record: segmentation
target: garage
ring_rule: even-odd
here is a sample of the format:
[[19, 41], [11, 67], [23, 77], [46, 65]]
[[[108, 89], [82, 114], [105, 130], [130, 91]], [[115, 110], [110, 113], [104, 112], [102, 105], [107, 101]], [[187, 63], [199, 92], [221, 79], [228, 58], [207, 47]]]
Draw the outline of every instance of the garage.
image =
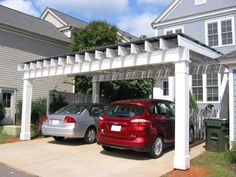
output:
[[94, 103], [99, 102], [99, 82], [110, 80], [117, 80], [147, 78], [160, 79], [164, 77], [175, 76], [175, 93], [179, 93], [175, 95], [175, 103], [176, 107], [175, 112], [175, 141], [174, 168], [185, 170], [190, 167], [189, 142], [189, 74], [201, 74], [209, 72], [223, 73], [225, 69], [214, 59], [222, 55], [221, 53], [183, 34], [173, 34], [140, 40], [130, 43], [125, 43], [78, 52], [37, 60], [29, 61], [18, 65], [18, 71], [23, 72], [23, 86], [22, 127], [20, 137], [21, 140], [30, 140], [30, 118], [32, 95], [32, 89], [37, 89], [32, 87], [32, 82], [38, 78], [49, 77], [55, 77], [60, 75], [79, 74], [77, 75], [93, 76], [93, 91], [92, 100]]

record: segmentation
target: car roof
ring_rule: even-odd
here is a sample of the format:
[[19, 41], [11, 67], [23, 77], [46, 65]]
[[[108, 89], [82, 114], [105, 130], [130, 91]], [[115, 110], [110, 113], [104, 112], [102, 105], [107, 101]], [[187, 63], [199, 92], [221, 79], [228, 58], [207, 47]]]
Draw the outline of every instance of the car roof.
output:
[[76, 105], [89, 106], [98, 105], [102, 105], [106, 106], [108, 104], [98, 103], [73, 103], [68, 105]]
[[175, 103], [173, 102], [168, 100], [160, 99], [131, 99], [127, 100], [121, 100], [113, 102], [111, 103], [114, 104], [134, 104], [146, 106], [151, 104], [155, 102], [164, 102]]

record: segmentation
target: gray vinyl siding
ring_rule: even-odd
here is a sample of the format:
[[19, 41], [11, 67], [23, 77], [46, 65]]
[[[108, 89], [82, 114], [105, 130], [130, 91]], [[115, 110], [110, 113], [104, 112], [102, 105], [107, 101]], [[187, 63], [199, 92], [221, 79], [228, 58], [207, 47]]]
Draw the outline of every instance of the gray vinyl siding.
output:
[[207, 0], [207, 3], [205, 4], [195, 6], [195, 0], [183, 0], [179, 5], [179, 6], [172, 11], [165, 19], [164, 21], [167, 21], [180, 18], [183, 17], [194, 15], [216, 10], [223, 9], [230, 7], [236, 6], [236, 1], [234, 0]]
[[[67, 46], [60, 46], [41, 40], [31, 38], [0, 30], [0, 88], [8, 88], [12, 89], [17, 90], [17, 100], [21, 99], [22, 97], [23, 79], [22, 81], [23, 73], [17, 71], [17, 65], [22, 62], [42, 58], [48, 56], [58, 55], [59, 54], [68, 52]], [[71, 92], [73, 87], [70, 85], [63, 84], [67, 76], [57, 76], [59, 77], [51, 78], [35, 79], [33, 86], [33, 99], [40, 97], [46, 97], [49, 89], [55, 89], [55, 88], [59, 90]]]
[[[158, 35], [164, 35], [164, 29], [165, 29], [178, 26], [183, 26], [184, 28], [184, 33], [193, 38], [203, 43], [207, 42], [206, 41], [205, 36], [205, 22], [211, 20], [217, 20], [218, 18], [229, 17], [233, 16], [234, 18], [234, 25], [235, 29], [234, 34], [235, 32], [236, 33], [236, 12], [232, 13], [225, 13], [224, 15], [220, 15], [212, 17], [203, 18], [189, 21], [186, 21], [181, 23], [177, 23], [169, 25], [164, 25], [159, 28], [158, 29]], [[225, 54], [235, 50], [236, 46], [236, 45], [228, 45], [230, 46], [214, 47], [214, 48], [219, 51], [220, 51]], [[236, 34], [235, 34], [235, 38], [236, 38]], [[236, 39], [234, 40], [236, 41]]]

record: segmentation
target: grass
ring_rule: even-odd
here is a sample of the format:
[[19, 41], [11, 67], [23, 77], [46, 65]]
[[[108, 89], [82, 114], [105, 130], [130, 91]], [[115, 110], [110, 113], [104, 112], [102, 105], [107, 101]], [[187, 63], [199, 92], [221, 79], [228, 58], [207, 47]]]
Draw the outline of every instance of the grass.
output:
[[211, 177], [235, 177], [236, 175], [236, 171], [234, 171], [230, 170], [230, 164], [225, 161], [224, 158], [224, 153], [207, 152], [206, 150], [206, 152], [196, 158], [192, 160], [191, 161], [191, 165], [196, 166], [209, 168], [211, 172], [212, 173], [207, 176]]
[[14, 137], [4, 134], [2, 134], [2, 128], [0, 125], [0, 144], [8, 143], [10, 139], [11, 141], [13, 138]]

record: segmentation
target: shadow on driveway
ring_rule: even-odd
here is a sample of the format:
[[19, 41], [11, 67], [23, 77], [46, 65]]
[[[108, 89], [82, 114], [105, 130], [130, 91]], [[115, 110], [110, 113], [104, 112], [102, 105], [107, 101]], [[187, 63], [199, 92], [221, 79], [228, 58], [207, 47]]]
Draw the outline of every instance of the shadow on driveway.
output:
[[48, 143], [53, 144], [61, 145], [72, 146], [80, 146], [87, 145], [84, 141], [84, 139], [80, 138], [67, 138], [61, 141], [51, 140], [53, 141], [48, 141]]

